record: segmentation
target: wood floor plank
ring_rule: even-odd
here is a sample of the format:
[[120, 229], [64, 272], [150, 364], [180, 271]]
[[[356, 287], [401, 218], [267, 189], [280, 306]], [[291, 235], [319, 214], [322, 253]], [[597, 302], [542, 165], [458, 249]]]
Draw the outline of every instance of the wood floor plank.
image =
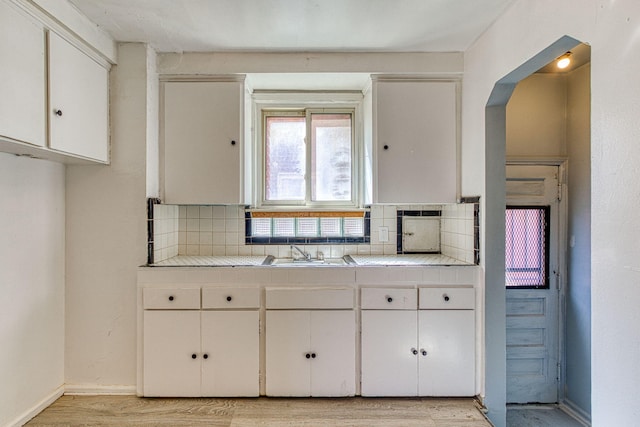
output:
[[244, 398], [240, 399], [156, 398], [140, 398], [133, 396], [63, 396], [26, 425], [31, 427], [38, 426], [186, 426], [245, 427], [258, 425], [268, 427], [312, 426], [317, 427], [342, 426], [365, 427], [413, 426], [434, 427], [490, 427], [473, 399], [387, 398]]

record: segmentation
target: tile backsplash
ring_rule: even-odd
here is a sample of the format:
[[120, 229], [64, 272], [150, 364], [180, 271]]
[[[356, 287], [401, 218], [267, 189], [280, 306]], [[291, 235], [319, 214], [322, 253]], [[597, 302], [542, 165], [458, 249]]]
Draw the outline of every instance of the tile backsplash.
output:
[[[291, 245], [277, 245], [245, 244], [245, 205], [189, 205], [185, 206], [169, 205], [154, 205], [153, 229], [154, 255], [154, 262], [162, 261], [177, 255], [225, 256], [271, 255], [278, 257], [291, 257]], [[370, 207], [370, 242], [363, 244], [351, 244], [299, 245], [314, 258], [321, 251], [325, 257], [337, 258], [346, 255], [389, 255], [396, 254], [398, 250], [397, 235], [397, 211], [404, 210], [424, 211], [429, 210], [441, 210], [441, 253], [462, 261], [474, 263], [477, 249], [475, 243], [476, 222], [474, 216], [477, 209], [477, 203], [451, 205], [374, 205]], [[385, 233], [378, 232], [382, 226], [388, 230], [388, 241], [381, 241]]]

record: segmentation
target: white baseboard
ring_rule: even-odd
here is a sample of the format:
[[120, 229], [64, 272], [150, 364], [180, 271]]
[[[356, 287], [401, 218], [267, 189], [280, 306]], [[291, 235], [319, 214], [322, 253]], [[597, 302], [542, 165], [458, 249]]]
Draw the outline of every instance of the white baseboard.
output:
[[65, 389], [64, 385], [62, 385], [56, 389], [37, 403], [32, 407], [16, 418], [15, 420], [8, 423], [8, 426], [13, 427], [17, 427], [22, 426], [25, 424], [45, 409], [61, 396], [64, 394]]
[[107, 385], [85, 384], [65, 384], [64, 391], [64, 395], [136, 395], [136, 385]]
[[561, 410], [569, 415], [587, 427], [591, 427], [591, 416], [581, 408], [569, 400], [564, 399], [558, 406]]

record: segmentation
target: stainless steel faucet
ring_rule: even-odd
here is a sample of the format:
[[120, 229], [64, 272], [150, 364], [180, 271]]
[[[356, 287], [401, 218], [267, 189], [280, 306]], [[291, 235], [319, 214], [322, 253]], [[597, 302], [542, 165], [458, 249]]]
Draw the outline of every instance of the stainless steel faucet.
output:
[[291, 251], [296, 250], [306, 261], [310, 261], [311, 260], [311, 256], [310, 254], [305, 252], [297, 246], [296, 245], [292, 245], [289, 247], [293, 250]]

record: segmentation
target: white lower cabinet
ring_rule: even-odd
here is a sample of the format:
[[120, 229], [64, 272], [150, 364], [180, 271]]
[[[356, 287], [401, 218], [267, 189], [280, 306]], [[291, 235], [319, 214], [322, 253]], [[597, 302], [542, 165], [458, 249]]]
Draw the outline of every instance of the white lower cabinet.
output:
[[[371, 310], [363, 309], [361, 316], [361, 395], [369, 396], [475, 396], [475, 315], [472, 305], [470, 308], [450, 309], [395, 310], [391, 309]], [[420, 308], [436, 306], [425, 301], [421, 297]], [[447, 295], [447, 303], [455, 304], [455, 298]], [[473, 289], [469, 289], [465, 294], [473, 294]], [[474, 298], [465, 298], [472, 302]]]
[[351, 310], [266, 310], [266, 395], [271, 396], [353, 396], [355, 392], [355, 312]]
[[[203, 297], [203, 307], [200, 311], [200, 289], [145, 289], [145, 309], [143, 313], [143, 396], [150, 396], [217, 397], [230, 396], [259, 396], [259, 308], [251, 310], [221, 309], [217, 310], [207, 310], [218, 305], [213, 301], [209, 303]], [[230, 308], [237, 306], [236, 301], [245, 301], [247, 296], [259, 295], [259, 289], [251, 289], [247, 291], [223, 291]], [[208, 294], [204, 289], [203, 294]]]

